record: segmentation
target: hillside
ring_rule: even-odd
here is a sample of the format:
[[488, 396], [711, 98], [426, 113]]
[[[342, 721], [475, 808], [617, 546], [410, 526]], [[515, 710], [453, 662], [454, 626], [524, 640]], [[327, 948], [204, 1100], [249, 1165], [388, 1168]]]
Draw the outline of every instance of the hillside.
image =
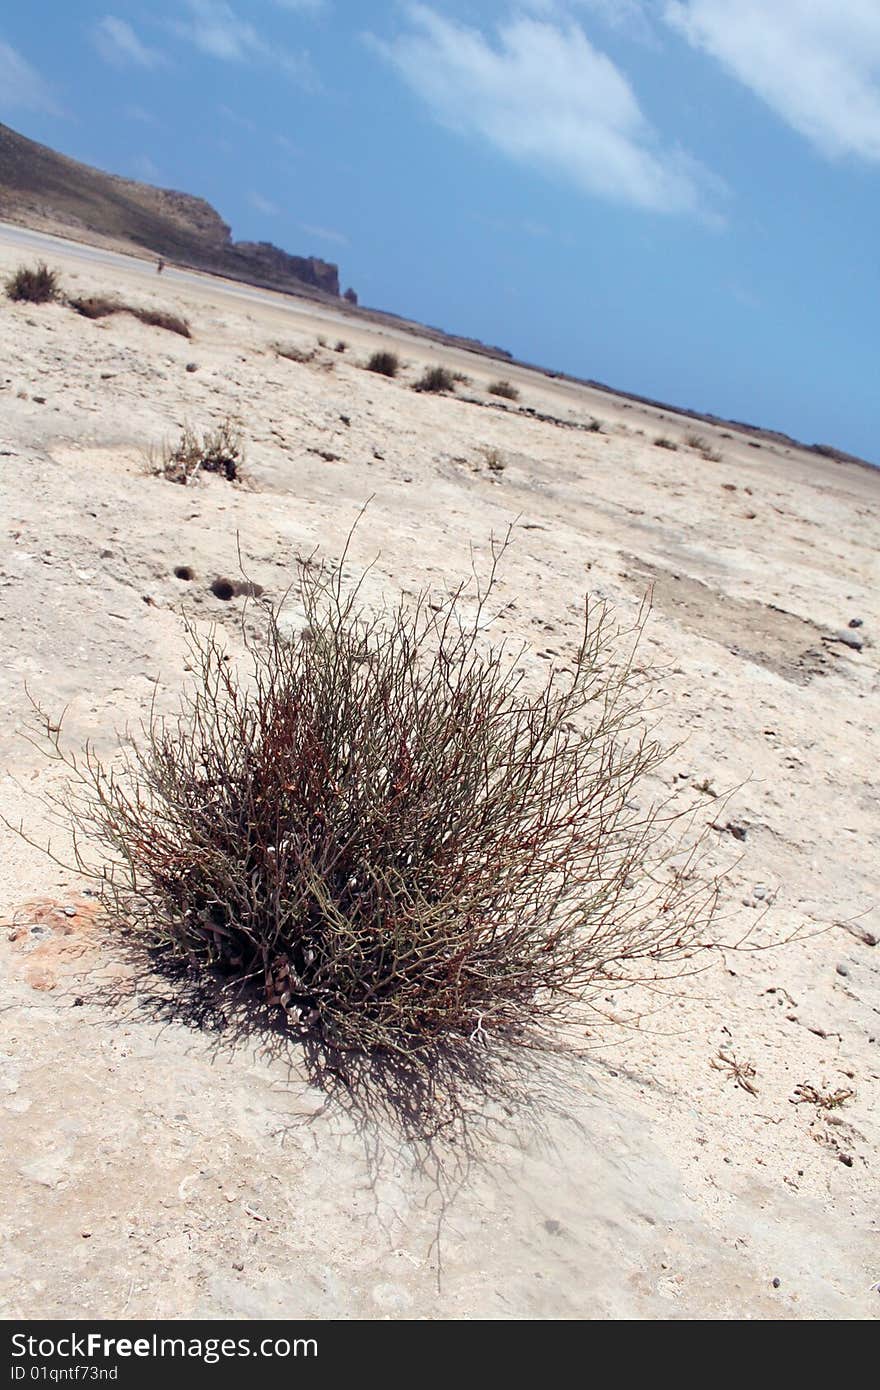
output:
[[163, 189], [106, 173], [51, 150], [0, 123], [0, 219], [86, 240], [100, 239], [123, 249], [144, 249], [175, 262], [273, 288], [315, 291], [337, 298], [339, 294], [338, 266], [314, 257], [297, 257], [267, 243], [233, 242], [230, 228], [207, 201], [189, 194]]

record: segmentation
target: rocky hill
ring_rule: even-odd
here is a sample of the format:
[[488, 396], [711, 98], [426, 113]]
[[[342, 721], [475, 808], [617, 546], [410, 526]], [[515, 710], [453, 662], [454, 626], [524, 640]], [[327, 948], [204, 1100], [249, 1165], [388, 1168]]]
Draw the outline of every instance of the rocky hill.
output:
[[233, 242], [230, 229], [207, 200], [109, 174], [58, 153], [0, 123], [0, 219], [90, 241], [99, 240], [123, 249], [147, 250], [175, 262], [273, 288], [303, 290], [339, 297], [338, 266], [314, 257], [294, 256], [268, 243]]

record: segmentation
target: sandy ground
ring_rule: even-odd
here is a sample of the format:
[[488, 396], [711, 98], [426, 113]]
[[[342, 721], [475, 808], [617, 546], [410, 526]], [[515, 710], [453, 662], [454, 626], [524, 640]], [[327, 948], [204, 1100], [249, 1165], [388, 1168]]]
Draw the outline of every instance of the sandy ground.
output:
[[[360, 328], [324, 308], [92, 257], [73, 247], [52, 251], [70, 293], [107, 292], [185, 313], [194, 328], [191, 342], [122, 316], [89, 323], [65, 308], [0, 305], [0, 478], [2, 482], [0, 811], [38, 837], [47, 830], [38, 795], [52, 774], [23, 737], [27, 686], [55, 712], [67, 706], [67, 738], [112, 751], [118, 727], [145, 712], [152, 695], [172, 706], [186, 676], [181, 614], [224, 624], [234, 647], [242, 600], [214, 598], [211, 581], [238, 574], [237, 535], [251, 576], [277, 599], [295, 574], [297, 555], [337, 553], [359, 507], [373, 497], [358, 534], [355, 565], [379, 556], [369, 584], [393, 595], [468, 572], [471, 550], [519, 519], [501, 583], [536, 672], [572, 651], [583, 589], [610, 599], [628, 622], [651, 585], [655, 607], [643, 648], [658, 669], [657, 716], [664, 739], [685, 742], [645, 796], [675, 792], [710, 822], [704, 873], [726, 868], [722, 904], [731, 937], [750, 928], [756, 947], [806, 932], [795, 944], [730, 955], [679, 988], [640, 1026], [585, 1039], [587, 1055], [531, 1059], [505, 1095], [474, 1106], [467, 1124], [422, 1141], [322, 1090], [306, 1058], [273, 1038], [183, 1019], [100, 931], [85, 886], [6, 829], [2, 833], [2, 1297], [4, 1316], [468, 1318], [862, 1318], [880, 1313], [877, 1179], [880, 1034], [877, 721], [880, 474], [698, 426], [707, 446], [687, 444], [693, 422], [391, 332]], [[190, 425], [201, 430], [229, 416], [241, 425], [247, 448], [246, 483], [178, 487], [149, 475], [144, 454]], [[418, 395], [408, 388], [424, 365], [438, 360], [469, 375], [455, 398]], [[377, 345], [396, 346], [407, 365], [397, 382], [361, 370]], [[272, 342], [312, 348], [319, 333], [329, 344], [307, 365], [276, 357]], [[519, 404], [496, 401], [484, 388], [500, 374], [520, 386]], [[23, 258], [13, 233], [0, 238], [0, 274]], [[722, 1054], [746, 1068], [744, 1087]]]

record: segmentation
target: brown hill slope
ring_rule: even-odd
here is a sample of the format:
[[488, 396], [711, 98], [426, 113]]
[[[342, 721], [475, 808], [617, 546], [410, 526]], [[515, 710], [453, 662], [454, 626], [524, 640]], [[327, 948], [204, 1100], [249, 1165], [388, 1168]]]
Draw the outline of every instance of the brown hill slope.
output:
[[51, 150], [0, 123], [0, 219], [91, 240], [97, 237], [121, 246], [144, 249], [180, 263], [276, 288], [310, 289], [335, 297], [339, 294], [338, 268], [318, 258], [293, 256], [267, 243], [232, 242], [230, 228], [208, 202], [192, 195], [164, 189], [106, 173]]

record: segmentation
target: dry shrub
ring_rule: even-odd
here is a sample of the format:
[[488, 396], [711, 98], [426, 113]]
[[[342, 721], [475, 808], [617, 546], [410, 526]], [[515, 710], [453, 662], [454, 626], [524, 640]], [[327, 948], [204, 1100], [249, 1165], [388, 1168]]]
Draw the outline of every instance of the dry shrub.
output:
[[424, 393], [441, 393], [455, 390], [456, 378], [452, 373], [442, 366], [436, 366], [432, 368], [427, 368], [422, 376], [414, 385], [413, 390]]
[[489, 393], [499, 397], [513, 401], [518, 400], [520, 395], [519, 389], [507, 380], [502, 379], [490, 383], [487, 389]]
[[275, 344], [271, 345], [277, 356], [282, 357], [293, 362], [304, 365], [312, 362], [316, 359], [317, 352], [315, 348], [306, 350], [292, 345]]
[[714, 903], [712, 889], [696, 883], [691, 866], [659, 852], [666, 814], [634, 807], [640, 782], [665, 756], [639, 718], [644, 691], [601, 606], [586, 605], [582, 641], [569, 667], [530, 687], [522, 671], [522, 648], [490, 643], [484, 634], [495, 583], [441, 597], [427, 593], [374, 611], [343, 583], [340, 567], [303, 566], [299, 594], [308, 627], [293, 641], [271, 620], [264, 639], [246, 639], [246, 658], [236, 666], [216, 634], [190, 631], [192, 681], [176, 718], [152, 717], [110, 765], [88, 746], [80, 753], [65, 749], [59, 726], [43, 714], [50, 753], [67, 768], [55, 803], [76, 830], [77, 867], [93, 875], [109, 921], [168, 959], [180, 958], [212, 980], [220, 973], [243, 999], [270, 1006], [286, 1024], [338, 1052], [391, 1056], [421, 1067], [442, 1043], [531, 1042], [552, 1022], [618, 985], [678, 973], [700, 943]]
[[57, 300], [59, 296], [59, 275], [43, 261], [32, 268], [20, 266], [7, 281], [5, 287], [6, 295], [10, 300], [40, 304]]
[[658, 436], [653, 440], [654, 446], [677, 452], [679, 445], [665, 436]]
[[163, 310], [133, 308], [125, 305], [125, 312], [132, 314], [144, 324], [161, 328], [189, 339], [191, 335], [189, 323], [179, 316]]
[[397, 376], [401, 365], [398, 355], [391, 351], [382, 350], [373, 353], [366, 364], [366, 370], [392, 378]]
[[164, 445], [157, 456], [151, 455], [149, 461], [150, 471], [168, 481], [188, 486], [201, 472], [218, 474], [230, 482], [238, 481], [243, 460], [243, 445], [240, 431], [228, 420], [200, 436], [187, 425], [176, 445]]
[[146, 325], [158, 327], [189, 339], [191, 335], [190, 326], [185, 319], [164, 310], [146, 309], [129, 305], [117, 300], [102, 296], [72, 297], [66, 302], [81, 316], [94, 320], [121, 313], [129, 314]]

